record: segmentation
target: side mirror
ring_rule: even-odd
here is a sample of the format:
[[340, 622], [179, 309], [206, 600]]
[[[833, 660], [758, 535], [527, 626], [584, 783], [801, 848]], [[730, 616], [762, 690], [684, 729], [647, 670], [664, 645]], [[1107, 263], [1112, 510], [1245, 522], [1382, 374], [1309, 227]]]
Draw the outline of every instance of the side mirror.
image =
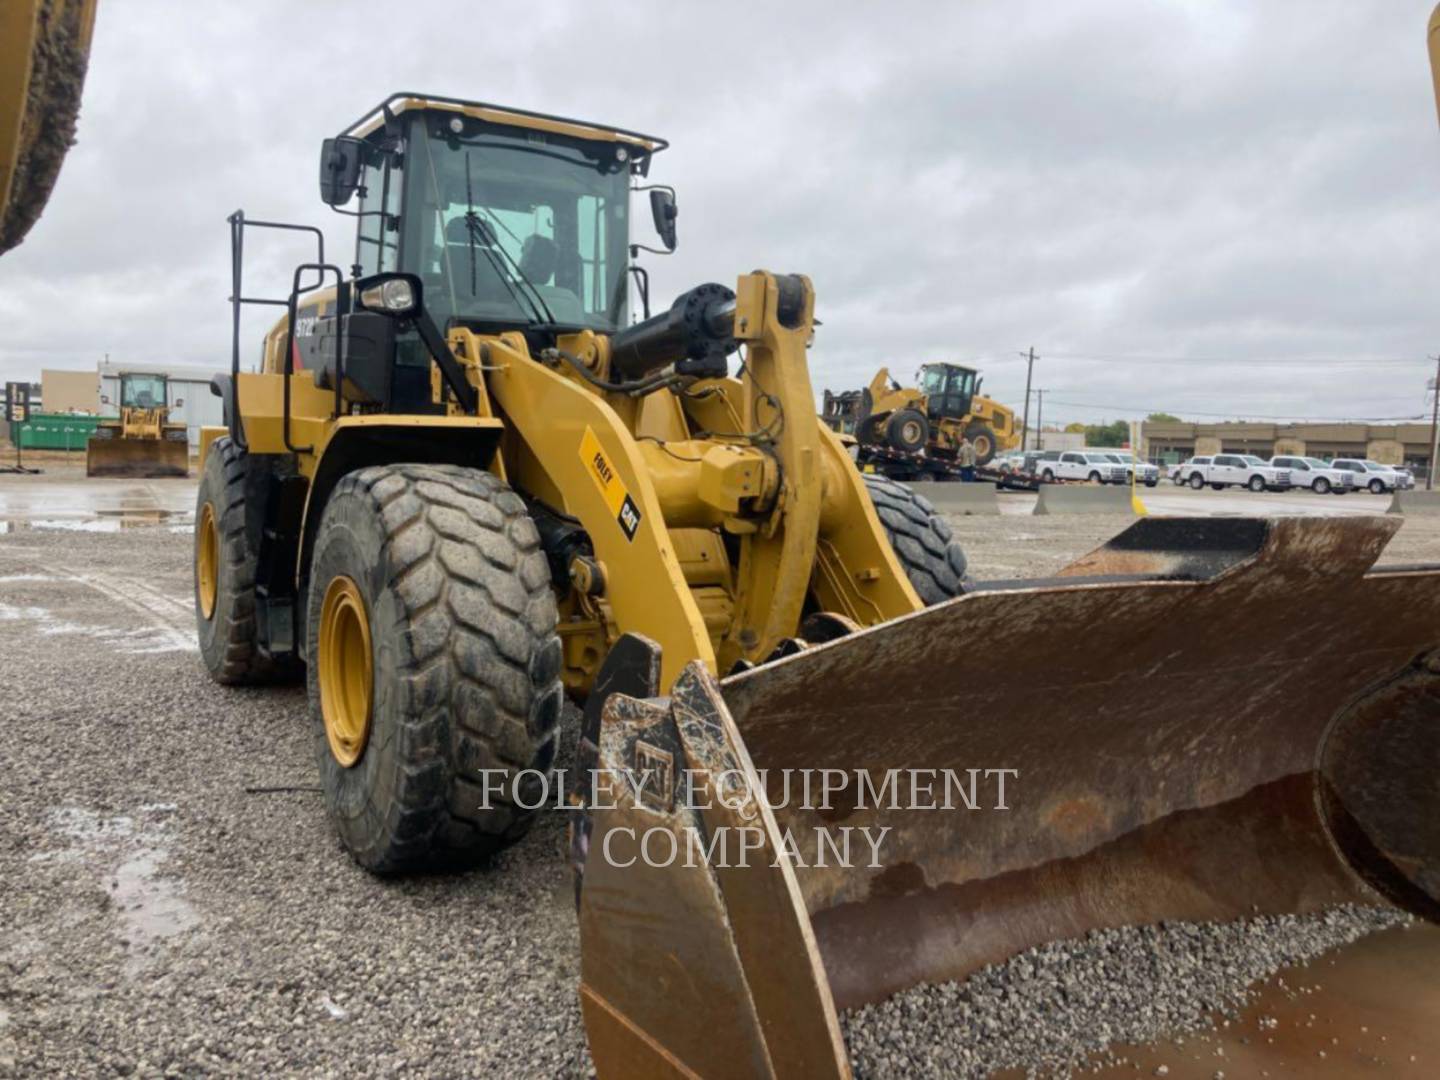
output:
[[324, 139], [320, 164], [320, 199], [334, 208], [349, 203], [359, 184], [363, 141], [349, 136]]
[[173, 408], [179, 408], [184, 406], [184, 398], [177, 398], [173, 403]]
[[676, 220], [678, 213], [674, 192], [667, 189], [655, 188], [650, 191], [650, 200], [654, 225], [657, 232], [667, 250], [673, 252], [677, 244]]

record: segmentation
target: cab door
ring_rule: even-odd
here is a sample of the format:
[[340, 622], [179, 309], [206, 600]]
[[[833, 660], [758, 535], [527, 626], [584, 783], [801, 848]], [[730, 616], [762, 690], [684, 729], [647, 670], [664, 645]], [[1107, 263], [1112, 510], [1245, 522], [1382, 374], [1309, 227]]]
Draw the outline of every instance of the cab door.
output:
[[1243, 460], [1232, 455], [1221, 455], [1216, 457], [1210, 472], [1210, 478], [1213, 483], [1234, 484], [1245, 483], [1245, 468]]

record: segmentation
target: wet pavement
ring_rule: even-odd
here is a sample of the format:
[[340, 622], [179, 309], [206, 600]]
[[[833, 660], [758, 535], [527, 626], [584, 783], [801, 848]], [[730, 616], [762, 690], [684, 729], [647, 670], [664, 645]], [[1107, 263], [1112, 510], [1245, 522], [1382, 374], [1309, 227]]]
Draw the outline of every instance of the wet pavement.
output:
[[91, 479], [84, 476], [83, 467], [60, 465], [37, 475], [0, 475], [0, 532], [18, 532], [23, 526], [93, 532], [114, 532], [122, 529], [160, 524], [188, 525], [193, 517], [197, 480], [193, 478], [125, 479]]

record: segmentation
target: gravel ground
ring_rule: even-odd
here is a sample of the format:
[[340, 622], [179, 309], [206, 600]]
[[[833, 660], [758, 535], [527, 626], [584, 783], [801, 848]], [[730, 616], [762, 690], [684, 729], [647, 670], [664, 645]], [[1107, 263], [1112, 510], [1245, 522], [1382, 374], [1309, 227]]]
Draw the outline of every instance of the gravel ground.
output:
[[1087, 1058], [1113, 1043], [1141, 1044], [1213, 1028], [1216, 1016], [1231, 1015], [1250, 1000], [1249, 986], [1285, 968], [1303, 963], [1374, 932], [1411, 921], [1395, 910], [1351, 906], [1308, 917], [1264, 917], [1225, 924], [1176, 923], [1093, 932], [1080, 939], [1050, 943], [974, 973], [968, 980], [919, 987], [842, 1017], [842, 1027], [857, 1077], [984, 1077], [999, 1069], [1021, 1069], [1064, 1074], [1085, 1064]]
[[[66, 529], [12, 530], [0, 539], [0, 721], [5, 735], [0, 806], [0, 1075], [388, 1074], [403, 1070], [428, 1075], [578, 1076], [590, 1071], [577, 1001], [578, 947], [560, 813], [544, 817], [528, 837], [484, 871], [459, 877], [377, 880], [354, 867], [335, 842], [316, 791], [303, 691], [218, 689], [202, 674], [193, 645], [188, 525], [105, 530], [94, 522]], [[1094, 978], [1105, 955], [1149, 957], [1149, 943], [1172, 943], [1177, 957], [1162, 972], [1196, 989], [1161, 999], [1181, 1023], [1236, 982], [1200, 982], [1207, 957], [1237, 957], [1258, 950], [1267, 964], [1336, 942], [1352, 922], [1123, 932], [1031, 954], [958, 988], [932, 988], [879, 1008], [855, 1048], [867, 1073], [883, 1076], [893, 1054], [917, 1069], [929, 1058], [886, 1034], [894, 1010], [931, 1008], [939, 1035], [985, 1031], [985, 1062], [1036, 1060], [1093, 1045], [1109, 1022], [1115, 1038], [1138, 1033], [1118, 1026], [1115, 1002], [1156, 996], [1155, 967], [1119, 965], [1113, 1000], [1078, 994], [1070, 1011], [1052, 1012], [1055, 964], [1073, 965], [1072, 981]], [[1047, 573], [1114, 533], [1124, 522], [1093, 518], [1016, 520], [956, 518], [978, 577]], [[1415, 531], [1403, 561], [1440, 554], [1439, 530]], [[1046, 1026], [1063, 1016], [1064, 1044], [1037, 1035], [1042, 1016]], [[981, 1026], [961, 1020], [962, 1003]]]

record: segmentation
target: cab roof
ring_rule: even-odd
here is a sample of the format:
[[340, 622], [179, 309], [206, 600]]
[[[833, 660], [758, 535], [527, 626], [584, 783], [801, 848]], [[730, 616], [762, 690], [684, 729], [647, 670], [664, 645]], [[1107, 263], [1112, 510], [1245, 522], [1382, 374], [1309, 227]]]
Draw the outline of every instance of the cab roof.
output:
[[532, 129], [587, 140], [626, 144], [634, 147], [647, 156], [668, 148], [668, 141], [659, 137], [610, 126], [507, 106], [407, 91], [395, 92], [343, 130], [340, 134], [363, 138], [384, 126], [387, 114], [395, 117], [406, 111], [423, 110], [454, 112], [492, 123]]

